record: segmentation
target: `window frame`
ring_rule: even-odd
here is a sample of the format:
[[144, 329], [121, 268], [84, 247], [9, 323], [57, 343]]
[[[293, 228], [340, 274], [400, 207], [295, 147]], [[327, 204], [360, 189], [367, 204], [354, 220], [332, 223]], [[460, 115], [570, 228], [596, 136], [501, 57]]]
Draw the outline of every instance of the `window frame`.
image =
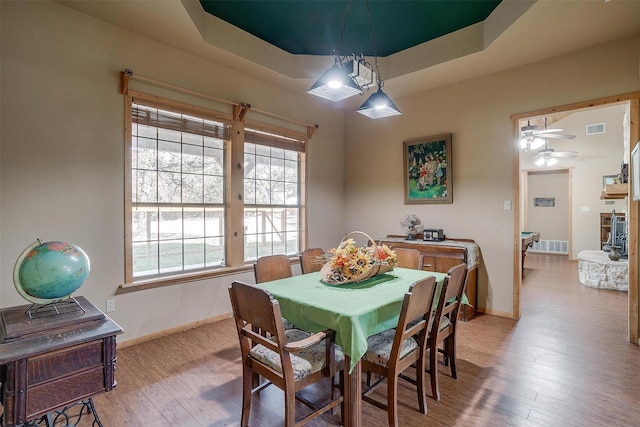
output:
[[[288, 149], [294, 149], [299, 152], [299, 220], [298, 251], [303, 251], [307, 240], [307, 213], [306, 204], [307, 150], [310, 131], [302, 132], [275, 124], [244, 118], [251, 108], [246, 104], [234, 104], [231, 113], [225, 113], [207, 108], [155, 96], [135, 91], [128, 90], [124, 97], [125, 107], [125, 181], [125, 280], [122, 289], [137, 290], [188, 282], [237, 273], [251, 269], [251, 265], [244, 262], [244, 157], [245, 125], [249, 128], [282, 136], [279, 140], [271, 142], [276, 146]], [[135, 279], [133, 275], [132, 195], [132, 106], [134, 102], [198, 117], [230, 123], [230, 140], [225, 143], [224, 199], [225, 219], [225, 266], [171, 275], [158, 275]], [[271, 115], [263, 113], [269, 119], [273, 119]]]

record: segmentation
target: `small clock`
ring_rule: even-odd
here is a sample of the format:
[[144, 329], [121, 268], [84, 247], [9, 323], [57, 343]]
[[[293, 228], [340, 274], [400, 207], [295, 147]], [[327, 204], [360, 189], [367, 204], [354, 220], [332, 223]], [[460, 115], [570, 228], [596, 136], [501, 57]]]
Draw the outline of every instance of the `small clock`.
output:
[[445, 237], [442, 229], [427, 229], [423, 230], [423, 240], [426, 241], [441, 241], [445, 239]]

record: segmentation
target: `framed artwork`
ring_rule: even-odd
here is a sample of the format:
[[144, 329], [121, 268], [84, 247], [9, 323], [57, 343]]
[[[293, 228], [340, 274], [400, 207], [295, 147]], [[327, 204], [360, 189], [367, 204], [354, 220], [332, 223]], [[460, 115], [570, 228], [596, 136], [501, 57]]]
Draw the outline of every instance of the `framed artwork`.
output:
[[534, 207], [555, 207], [555, 197], [540, 197], [538, 198], [534, 198]]
[[632, 200], [636, 201], [640, 200], [640, 148], [640, 142], [638, 142], [632, 151], [631, 156], [631, 168]]
[[606, 190], [606, 186], [608, 185], [619, 184], [621, 183], [621, 176], [619, 175], [606, 175], [604, 176], [603, 177], [603, 186], [602, 191]]
[[451, 134], [438, 135], [407, 140], [403, 142], [404, 179], [404, 193], [405, 204], [425, 204], [452, 203], [452, 138]]

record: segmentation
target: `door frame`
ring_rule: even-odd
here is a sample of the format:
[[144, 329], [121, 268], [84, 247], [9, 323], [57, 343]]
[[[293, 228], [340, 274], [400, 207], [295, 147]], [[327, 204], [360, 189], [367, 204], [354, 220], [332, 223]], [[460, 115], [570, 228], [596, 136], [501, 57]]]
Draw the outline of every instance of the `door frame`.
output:
[[[630, 157], [631, 152], [640, 138], [639, 132], [640, 118], [640, 91], [625, 94], [537, 110], [511, 115], [512, 120], [514, 141], [519, 141], [520, 130], [519, 125], [520, 120], [536, 116], [550, 115], [577, 110], [582, 110], [627, 102], [629, 103], [629, 129], [630, 143], [628, 148]], [[640, 333], [640, 314], [638, 256], [639, 252], [638, 241], [639, 228], [638, 219], [639, 209], [638, 202], [628, 200], [628, 251], [629, 273], [628, 308], [628, 341], [638, 346]], [[513, 200], [519, 201], [514, 205], [513, 258], [513, 318], [518, 320], [521, 316], [520, 294], [522, 281], [521, 241], [520, 232], [522, 175], [520, 169], [519, 144], [514, 144], [513, 156], [514, 172], [514, 185]], [[634, 185], [629, 175], [629, 186]]]

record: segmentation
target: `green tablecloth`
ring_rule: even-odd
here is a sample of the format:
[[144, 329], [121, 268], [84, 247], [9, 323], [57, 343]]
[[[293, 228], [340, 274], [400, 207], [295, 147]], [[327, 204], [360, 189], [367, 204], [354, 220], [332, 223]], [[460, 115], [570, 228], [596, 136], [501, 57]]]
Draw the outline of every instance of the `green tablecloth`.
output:
[[328, 329], [336, 330], [336, 342], [351, 359], [350, 370], [366, 352], [368, 337], [397, 325], [404, 295], [412, 283], [432, 274], [441, 285], [446, 274], [411, 269], [395, 268], [393, 271], [359, 283], [342, 285], [327, 284], [321, 281], [320, 273], [316, 272], [263, 283], [258, 285], [268, 290], [279, 302], [282, 315], [297, 326], [312, 333]]

